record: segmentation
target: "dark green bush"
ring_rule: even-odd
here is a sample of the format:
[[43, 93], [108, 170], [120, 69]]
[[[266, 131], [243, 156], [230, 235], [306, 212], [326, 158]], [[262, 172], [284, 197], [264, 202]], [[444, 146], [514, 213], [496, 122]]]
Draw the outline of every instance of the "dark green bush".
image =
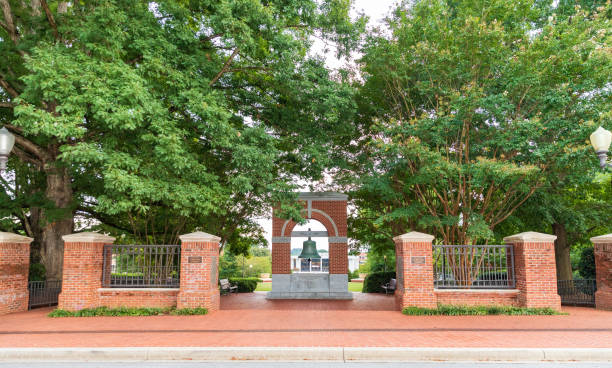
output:
[[580, 259], [578, 263], [578, 270], [581, 277], [585, 279], [595, 279], [595, 270], [594, 247], [586, 247], [581, 250], [580, 255]]
[[254, 291], [257, 287], [257, 283], [262, 281], [260, 279], [252, 277], [243, 278], [236, 277], [229, 278], [230, 284], [238, 286], [238, 292], [243, 293], [249, 293]]
[[34, 263], [30, 265], [29, 270], [29, 281], [45, 281], [46, 279], [46, 270], [44, 265], [40, 263]]
[[365, 279], [364, 278], [363, 288], [362, 292], [367, 293], [383, 293], [386, 291], [380, 286], [387, 283], [393, 278], [396, 278], [395, 270], [391, 272], [373, 272], [367, 275]]

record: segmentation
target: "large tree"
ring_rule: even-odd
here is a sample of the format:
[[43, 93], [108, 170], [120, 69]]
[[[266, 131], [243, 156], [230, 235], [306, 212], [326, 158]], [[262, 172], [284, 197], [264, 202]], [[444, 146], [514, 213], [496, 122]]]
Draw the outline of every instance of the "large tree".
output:
[[348, 53], [358, 38], [363, 19], [353, 24], [348, 16], [349, 0], [257, 1], [115, 1], [107, 0], [75, 2], [0, 0], [3, 15], [0, 30], [0, 121], [16, 135], [16, 147], [10, 164], [19, 186], [4, 180], [5, 197], [13, 201], [1, 204], [41, 246], [40, 255], [50, 278], [61, 277], [62, 236], [73, 231], [75, 215], [98, 219], [114, 229], [127, 231], [147, 242], [175, 242], [177, 233], [199, 229], [221, 235], [225, 241], [253, 230], [252, 217], [263, 213], [271, 203], [287, 199], [296, 176], [317, 178], [331, 162], [327, 154], [351, 139], [352, 90], [348, 85], [332, 78], [320, 59], [308, 55], [313, 35], [337, 43], [339, 53]]
[[364, 82], [360, 92], [361, 120], [372, 123], [361, 141], [354, 159], [358, 172], [354, 197], [358, 210], [353, 220], [354, 236], [377, 247], [391, 247], [391, 237], [411, 229], [432, 233], [444, 244], [471, 244], [491, 241], [497, 227], [539, 190], [545, 190], [550, 178], [560, 174], [559, 181], [569, 181], [573, 175], [586, 175], [585, 165], [595, 167], [595, 158], [587, 142], [588, 135], [599, 125], [610, 126], [611, 27], [604, 8], [591, 12], [578, 9], [572, 17], [558, 17], [548, 8], [529, 0], [457, 1], [435, 0], [402, 3], [389, 18], [386, 30], [371, 37], [363, 51], [362, 66]]

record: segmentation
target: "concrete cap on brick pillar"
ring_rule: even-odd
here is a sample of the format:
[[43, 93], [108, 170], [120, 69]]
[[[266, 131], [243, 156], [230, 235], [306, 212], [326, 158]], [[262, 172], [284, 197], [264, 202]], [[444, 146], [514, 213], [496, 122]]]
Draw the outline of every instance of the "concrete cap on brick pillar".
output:
[[590, 238], [591, 242], [595, 244], [600, 243], [612, 244], [612, 234], [606, 234], [608, 235], [603, 235], [595, 237]]
[[557, 236], [543, 233], [535, 232], [525, 232], [506, 237], [503, 239], [505, 243], [526, 242], [524, 243], [548, 242], [554, 242], [557, 238]]
[[411, 242], [432, 242], [435, 237], [432, 235], [413, 231], [408, 233], [394, 237], [393, 239], [396, 243], [398, 241]]
[[195, 232], [193, 233], [186, 234], [178, 236], [182, 243], [183, 242], [218, 242], [222, 239], [220, 237], [203, 232]]
[[66, 235], [62, 237], [63, 241], [67, 243], [101, 243], [112, 244], [115, 240], [115, 238], [107, 235], [96, 232], [80, 232], [82, 233], [77, 233]]
[[12, 233], [4, 232], [0, 232], [0, 243], [25, 243], [30, 244], [33, 240], [33, 238], [31, 238]]

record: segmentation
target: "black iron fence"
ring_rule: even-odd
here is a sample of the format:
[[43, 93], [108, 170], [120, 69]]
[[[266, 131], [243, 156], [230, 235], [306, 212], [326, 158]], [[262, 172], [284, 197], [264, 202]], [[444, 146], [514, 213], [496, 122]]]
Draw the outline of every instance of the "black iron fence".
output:
[[595, 292], [597, 291], [596, 280], [590, 279], [579, 279], [575, 280], [558, 280], [557, 283], [558, 294], [561, 296], [561, 305], [586, 306], [595, 306]]
[[37, 307], [56, 305], [58, 302], [58, 297], [61, 291], [62, 280], [48, 280], [46, 281], [32, 281], [28, 283], [29, 298], [28, 303], [28, 310]]
[[103, 287], [120, 288], [179, 288], [180, 254], [180, 245], [105, 245], [104, 250], [103, 277]]
[[434, 286], [437, 288], [464, 289], [478, 288], [483, 289], [509, 289], [515, 287], [513, 245], [433, 245]]

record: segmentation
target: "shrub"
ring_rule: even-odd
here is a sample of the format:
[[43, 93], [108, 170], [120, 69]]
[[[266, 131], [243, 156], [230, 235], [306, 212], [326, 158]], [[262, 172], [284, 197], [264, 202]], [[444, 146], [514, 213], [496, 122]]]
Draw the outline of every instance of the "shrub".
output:
[[237, 277], [233, 277], [228, 279], [232, 285], [234, 285], [238, 286], [238, 292], [244, 293], [248, 293], [252, 292], [256, 289], [258, 281], [259, 282], [261, 282], [261, 280], [257, 278], [251, 277], [243, 278]]
[[578, 264], [578, 270], [581, 277], [585, 279], [594, 279], [596, 275], [594, 253], [594, 247], [586, 247], [581, 250], [580, 254], [580, 258]]
[[558, 315], [562, 313], [550, 308], [529, 308], [509, 306], [499, 306], [495, 305], [487, 306], [470, 306], [438, 305], [437, 309], [433, 308], [429, 308], [409, 307], [402, 310], [402, 313], [406, 315], [418, 316], [441, 315], [457, 316], [462, 315]]
[[362, 292], [367, 293], [383, 293], [386, 291], [380, 286], [387, 283], [393, 278], [396, 278], [396, 274], [394, 270], [390, 272], [373, 272], [367, 275], [365, 279], [364, 278], [363, 288]]
[[349, 281], [353, 279], [357, 279], [359, 276], [359, 270], [356, 270], [352, 272], [349, 271], [348, 273], [348, 277]]
[[209, 311], [205, 308], [191, 308], [177, 309], [173, 307], [171, 308], [143, 308], [121, 307], [116, 308], [98, 307], [99, 308], [85, 309], [77, 311], [68, 311], [60, 309], [55, 309], [47, 315], [54, 318], [61, 317], [86, 317], [109, 316], [146, 316], [165, 315], [169, 314], [174, 315], [205, 315]]
[[40, 263], [34, 263], [30, 265], [29, 270], [29, 281], [45, 281], [46, 279], [46, 270], [44, 265]]

